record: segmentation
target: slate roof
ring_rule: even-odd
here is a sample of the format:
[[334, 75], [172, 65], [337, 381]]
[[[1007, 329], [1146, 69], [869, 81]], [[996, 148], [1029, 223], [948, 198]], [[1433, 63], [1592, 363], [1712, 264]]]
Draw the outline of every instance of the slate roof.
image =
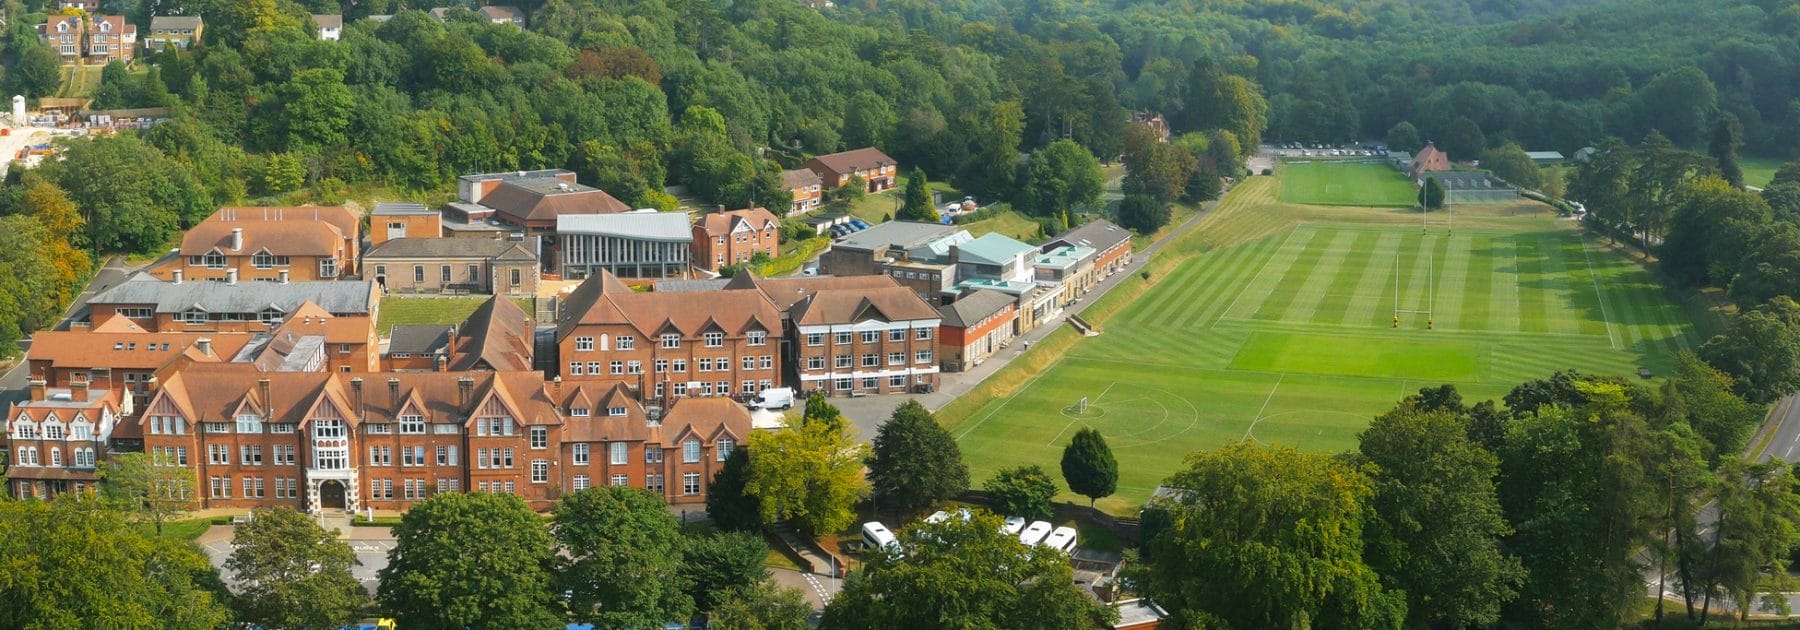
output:
[[368, 314], [376, 300], [372, 281], [302, 281], [285, 284], [270, 282], [242, 282], [235, 284], [215, 282], [186, 282], [178, 284], [158, 279], [140, 272], [127, 280], [95, 296], [89, 304], [116, 305], [153, 304], [157, 313], [178, 313], [196, 305], [208, 313], [251, 313], [272, 305], [290, 314], [309, 300], [331, 314]]
[[559, 234], [603, 235], [634, 239], [667, 242], [691, 242], [693, 238], [687, 216], [682, 213], [639, 212], [612, 214], [594, 214], [557, 217], [556, 230]]
[[942, 306], [937, 309], [942, 319], [942, 325], [958, 328], [965, 328], [1017, 302], [1013, 296], [995, 291], [980, 289], [959, 298], [953, 303]]
[[441, 238], [403, 238], [388, 240], [368, 250], [364, 255], [364, 260], [395, 259], [440, 258], [460, 259], [475, 258], [510, 261], [535, 261], [536, 257], [519, 242], [500, 239], [465, 239]]
[[1104, 219], [1099, 219], [1071, 229], [1059, 235], [1040, 249], [1047, 252], [1060, 245], [1083, 246], [1104, 252], [1121, 243], [1128, 243], [1133, 235], [1129, 230]]
[[432, 355], [447, 350], [451, 335], [455, 328], [449, 325], [433, 324], [400, 324], [392, 326], [387, 353], [394, 354]]
[[943, 236], [955, 233], [961, 228], [934, 223], [903, 221], [888, 221], [853, 234], [833, 244], [833, 249], [850, 249], [864, 251], [872, 251], [883, 246], [911, 249]]

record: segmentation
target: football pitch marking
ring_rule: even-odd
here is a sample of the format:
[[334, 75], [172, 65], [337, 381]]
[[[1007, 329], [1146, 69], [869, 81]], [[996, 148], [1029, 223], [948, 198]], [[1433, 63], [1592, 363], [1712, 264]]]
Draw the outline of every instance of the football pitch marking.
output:
[[1252, 439], [1252, 433], [1257, 423], [1263, 418], [1268, 406], [1272, 401], [1282, 382], [1286, 374], [1279, 374], [1275, 383], [1268, 394], [1262, 406], [1258, 411], [1256, 416], [1247, 429], [1241, 441], [1248, 441]]
[[[1090, 416], [1094, 418], [1105, 417], [1106, 409], [1097, 404], [1118, 382], [1113, 381], [1097, 396], [1086, 402], [1085, 408], [1092, 408], [1098, 411], [1098, 415]], [[1072, 415], [1065, 409], [1062, 413], [1072, 419], [1061, 430], [1047, 442], [1045, 446], [1052, 446], [1068, 429], [1078, 422], [1089, 428], [1093, 427], [1084, 421], [1081, 415]]]
[[1290, 229], [1280, 245], [1275, 250], [1271, 252], [1269, 258], [1265, 259], [1255, 275], [1251, 276], [1227, 308], [1222, 311], [1220, 315], [1214, 322], [1214, 327], [1220, 321], [1224, 320], [1233, 311], [1240, 300], [1257, 284], [1256, 280], [1264, 276], [1275, 259], [1288, 245], [1294, 235], [1302, 230], [1296, 229]]
[[1580, 238], [1580, 242], [1591, 280], [1596, 293], [1596, 299], [1600, 306], [1608, 336], [1610, 346], [1614, 349], [1619, 349], [1619, 344], [1607, 309], [1605, 293], [1598, 284], [1597, 273], [1593, 265], [1589, 251], [1587, 239], [1585, 235]]
[[958, 442], [971, 433], [988, 419], [996, 415], [1022, 393], [1029, 389], [1046, 375], [1052, 373], [1055, 367], [1068, 355], [1064, 354], [1044, 367], [1040, 372], [1020, 387], [1004, 401], [956, 436]]

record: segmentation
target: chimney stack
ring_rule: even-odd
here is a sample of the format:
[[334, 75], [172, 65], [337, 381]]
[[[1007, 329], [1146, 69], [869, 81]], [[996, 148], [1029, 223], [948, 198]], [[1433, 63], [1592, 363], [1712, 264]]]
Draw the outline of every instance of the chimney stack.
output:
[[290, 279], [289, 270], [284, 269], [278, 271], [278, 282], [283, 285], [288, 284]]
[[46, 397], [47, 382], [40, 378], [38, 379], [32, 379], [29, 383], [29, 399], [32, 401], [43, 401]]
[[469, 403], [471, 397], [475, 379], [465, 376], [458, 379], [458, 409], [465, 408]]
[[356, 415], [359, 421], [366, 417], [363, 393], [363, 379], [360, 377], [352, 377], [350, 382], [353, 393], [353, 403]]
[[172, 283], [177, 285], [182, 284], [183, 280], [183, 271], [179, 269], [175, 269], [173, 273]]
[[390, 403], [393, 408], [397, 412], [400, 406], [400, 382], [398, 378], [390, 377], [387, 381], [390, 398]]
[[436, 370], [439, 372], [447, 372], [447, 355], [439, 354], [436, 359]]
[[71, 381], [69, 385], [70, 387], [71, 400], [75, 402], [88, 402], [90, 395], [90, 381], [86, 380], [81, 380], [77, 381]]
[[226, 273], [226, 283], [230, 285], [235, 285], [238, 281], [238, 269], [228, 269]]
[[271, 413], [273, 412], [274, 404], [272, 400], [271, 385], [271, 380], [267, 378], [263, 378], [258, 380], [258, 389], [262, 406]]
[[562, 377], [559, 375], [552, 378], [552, 387], [553, 405], [561, 402], [562, 398], [562, 385], [563, 381]]
[[243, 228], [239, 227], [234, 227], [231, 231], [230, 250], [234, 252], [241, 251], [243, 244]]
[[203, 355], [212, 355], [212, 340], [209, 338], [201, 338], [196, 340], [195, 346]]

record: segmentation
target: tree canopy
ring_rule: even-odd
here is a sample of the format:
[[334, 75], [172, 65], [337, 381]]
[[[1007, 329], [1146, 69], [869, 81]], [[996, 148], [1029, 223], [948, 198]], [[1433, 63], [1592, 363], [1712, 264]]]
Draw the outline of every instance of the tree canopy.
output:
[[546, 627], [562, 624], [550, 591], [555, 562], [552, 535], [518, 495], [486, 493], [444, 493], [412, 505], [394, 529], [395, 545], [388, 553], [388, 566], [379, 571], [378, 605], [411, 626], [448, 627]]
[[876, 500], [884, 506], [913, 514], [942, 500], [953, 498], [969, 488], [968, 471], [955, 440], [917, 400], [908, 400], [897, 407], [872, 441], [871, 457], [868, 462], [868, 474]]
[[233, 551], [225, 565], [240, 585], [236, 598], [238, 620], [271, 628], [333, 628], [355, 620], [370, 599], [350, 568], [358, 564], [354, 550], [333, 531], [320, 527], [312, 518], [289, 507], [254, 509], [249, 520], [236, 526], [232, 540]]
[[694, 611], [694, 602], [682, 586], [681, 573], [684, 545], [679, 526], [661, 496], [645, 489], [617, 486], [595, 486], [563, 496], [554, 511], [551, 532], [563, 554], [559, 556], [555, 581], [568, 600], [569, 609], [576, 619], [612, 627], [657, 626], [673, 619], [683, 619]]

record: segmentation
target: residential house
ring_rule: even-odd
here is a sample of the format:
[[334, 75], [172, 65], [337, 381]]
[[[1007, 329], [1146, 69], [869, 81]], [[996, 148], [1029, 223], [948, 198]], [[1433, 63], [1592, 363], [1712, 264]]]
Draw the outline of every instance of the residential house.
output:
[[945, 372], [963, 371], [979, 365], [1008, 345], [1014, 336], [1014, 318], [1017, 312], [1016, 297], [995, 291], [980, 289], [937, 309], [941, 319], [938, 342], [939, 362]]
[[519, 7], [507, 5], [491, 5], [480, 7], [474, 12], [490, 23], [495, 24], [510, 25], [523, 29], [526, 23], [525, 14]]
[[114, 61], [130, 63], [134, 56], [137, 44], [137, 26], [126, 21], [125, 16], [115, 15], [91, 15], [89, 27], [86, 32], [87, 39], [85, 55], [87, 63], [101, 65]]
[[879, 192], [895, 187], [897, 171], [897, 161], [875, 148], [870, 147], [814, 157], [803, 164], [803, 168], [810, 170], [819, 176], [822, 186], [828, 189], [836, 188], [849, 181], [851, 177], [860, 177], [866, 182], [867, 192]]
[[444, 236], [441, 214], [417, 203], [406, 203], [389, 202], [377, 204], [371, 212], [369, 240], [371, 246], [378, 246], [389, 240], [405, 238], [438, 238]]
[[811, 170], [803, 168], [783, 171], [780, 175], [783, 188], [791, 192], [792, 204], [787, 213], [788, 216], [808, 212], [817, 208], [822, 204], [823, 198], [822, 180], [819, 174]]
[[174, 281], [178, 275], [184, 280], [290, 282], [339, 279], [359, 274], [361, 215], [346, 207], [225, 207], [185, 232], [178, 256], [159, 261], [148, 272], [158, 278]]
[[224, 362], [237, 355], [255, 336], [250, 333], [222, 333], [152, 332], [126, 318], [116, 315], [90, 326], [81, 322], [67, 330], [47, 330], [36, 333], [27, 357], [28, 371], [32, 378], [45, 381], [50, 387], [67, 387], [74, 382], [88, 382], [97, 388], [138, 395], [141, 403], [154, 386], [153, 377], [158, 371], [179, 361]]
[[376, 283], [389, 293], [477, 293], [516, 296], [535, 296], [538, 288], [540, 273], [536, 256], [526, 249], [522, 240], [458, 239], [437, 237], [417, 238], [408, 237], [385, 241], [370, 248], [363, 256], [364, 263]]
[[151, 21], [149, 35], [144, 39], [148, 49], [157, 52], [170, 48], [181, 50], [187, 50], [201, 40], [204, 24], [201, 16], [154, 16]]
[[911, 289], [886, 276], [759, 278], [747, 273], [734, 276], [727, 291], [687, 295], [712, 296], [750, 288], [762, 292], [781, 314], [785, 342], [782, 354], [792, 361], [802, 389], [832, 395], [856, 396], [936, 390], [940, 370], [936, 357], [936, 335], [942, 317]]
[[560, 251], [555, 271], [568, 279], [588, 278], [603, 270], [623, 279], [687, 277], [691, 266], [693, 234], [687, 216], [681, 213], [629, 212], [628, 213], [567, 215], [558, 217], [555, 230]]
[[324, 41], [340, 41], [343, 27], [343, 19], [342, 15], [326, 14], [311, 14], [311, 19], [316, 29], [318, 39]]
[[62, 64], [67, 65], [80, 63], [85, 53], [87, 40], [85, 36], [86, 24], [82, 16], [53, 14], [48, 16], [43, 24], [37, 25], [41, 43], [51, 47], [57, 51]]
[[80, 319], [97, 324], [118, 314], [151, 332], [262, 332], [272, 329], [310, 301], [334, 318], [366, 319], [370, 327], [379, 316], [379, 291], [372, 281], [251, 282], [213, 282], [165, 281], [140, 272], [90, 298], [87, 306], [88, 316]]
[[722, 205], [718, 211], [704, 215], [692, 225], [693, 263], [697, 266], [715, 272], [728, 265], [746, 263], [761, 253], [773, 259], [779, 252], [780, 220], [766, 209], [759, 207], [724, 212]]
[[1415, 180], [1421, 179], [1424, 173], [1451, 170], [1452, 166], [1448, 154], [1435, 147], [1434, 143], [1428, 142], [1411, 160], [1409, 174]]
[[5, 480], [7, 494], [16, 499], [45, 499], [67, 493], [82, 493], [95, 488], [98, 464], [107, 452], [115, 428], [134, 410], [132, 396], [121, 396], [117, 390], [93, 387], [88, 381], [75, 381], [62, 388], [51, 388], [41, 379], [28, 383], [28, 399], [14, 405], [6, 414], [6, 429], [0, 440], [8, 459]]
[[679, 398], [749, 396], [774, 385], [782, 375], [778, 338], [782, 330], [781, 313], [763, 293], [752, 289], [703, 292], [635, 292], [610, 273], [600, 270], [578, 285], [563, 303], [556, 328], [557, 372], [565, 382], [619, 383], [633, 388], [647, 401], [663, 402]]

